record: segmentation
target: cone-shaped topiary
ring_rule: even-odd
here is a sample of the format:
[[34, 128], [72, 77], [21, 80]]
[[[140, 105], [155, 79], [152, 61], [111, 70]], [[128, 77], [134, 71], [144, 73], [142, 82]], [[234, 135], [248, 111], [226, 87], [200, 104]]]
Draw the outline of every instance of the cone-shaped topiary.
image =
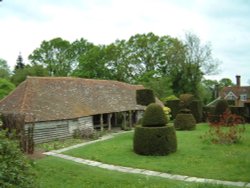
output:
[[186, 113], [179, 113], [179, 115], [178, 113], [174, 122], [175, 129], [178, 130], [194, 130], [196, 127], [196, 121], [193, 115], [189, 113], [190, 114]]
[[151, 103], [146, 109], [143, 117], [142, 124], [143, 127], [159, 127], [166, 126], [167, 122], [167, 119], [162, 107], [158, 104], [154, 103]]

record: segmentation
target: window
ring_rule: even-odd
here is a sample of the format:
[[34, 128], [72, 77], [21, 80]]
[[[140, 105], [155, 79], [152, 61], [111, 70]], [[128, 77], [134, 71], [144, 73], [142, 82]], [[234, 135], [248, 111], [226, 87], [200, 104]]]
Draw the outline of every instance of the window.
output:
[[242, 101], [246, 101], [247, 99], [247, 94], [241, 94], [240, 97], [241, 102]]

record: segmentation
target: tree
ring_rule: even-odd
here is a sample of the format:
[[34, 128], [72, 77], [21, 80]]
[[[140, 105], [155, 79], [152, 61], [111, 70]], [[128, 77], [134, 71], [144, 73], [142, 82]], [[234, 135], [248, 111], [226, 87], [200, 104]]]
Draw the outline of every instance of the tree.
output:
[[15, 85], [13, 84], [9, 81], [5, 79], [1, 78], [0, 79], [0, 99], [1, 99], [8, 95], [11, 91], [15, 89]]
[[10, 71], [11, 72], [8, 65], [6, 60], [0, 58], [0, 78], [9, 79], [10, 75]]
[[41, 65], [27, 65], [22, 69], [17, 69], [13, 75], [12, 75], [11, 79], [12, 83], [13, 83], [17, 86], [27, 78], [27, 76], [38, 76], [42, 77], [43, 76], [47, 76], [49, 75], [48, 70]]
[[25, 66], [24, 62], [23, 61], [23, 56], [22, 58], [21, 53], [19, 53], [16, 63], [15, 67], [15, 71], [19, 69], [23, 69]]
[[75, 76], [87, 78], [104, 79], [108, 79], [110, 78], [108, 68], [107, 70], [107, 66], [105, 66], [105, 55], [104, 46], [94, 46], [84, 54], [79, 57], [79, 64], [77, 69], [74, 73]]
[[234, 84], [231, 79], [227, 78], [222, 78], [219, 82], [219, 84], [220, 88], [232, 86], [234, 86]]
[[43, 41], [39, 48], [35, 49], [29, 57], [28, 57], [32, 64], [33, 65], [41, 65], [48, 70], [50, 76], [65, 76], [69, 75], [72, 71], [72, 67], [71, 66], [72, 60], [69, 56], [70, 42], [67, 41], [60, 38], [55, 38], [49, 41]]

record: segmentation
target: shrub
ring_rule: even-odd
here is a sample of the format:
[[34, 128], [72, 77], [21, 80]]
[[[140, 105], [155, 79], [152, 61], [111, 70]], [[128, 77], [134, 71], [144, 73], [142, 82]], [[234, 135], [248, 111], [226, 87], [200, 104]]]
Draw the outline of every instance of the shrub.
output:
[[167, 122], [169, 122], [171, 117], [171, 109], [167, 107], [163, 107], [163, 110], [167, 119]]
[[92, 128], [86, 128], [82, 129], [76, 128], [78, 129], [75, 129], [73, 134], [73, 138], [88, 139], [96, 139], [97, 137], [96, 131]]
[[155, 97], [152, 90], [148, 89], [139, 89], [141, 90], [137, 90], [136, 93], [136, 98], [137, 104], [138, 104], [146, 106], [150, 104], [150, 103], [154, 103], [155, 101]]
[[197, 123], [202, 122], [202, 102], [199, 100], [193, 100], [190, 104], [189, 109], [190, 107], [191, 112], [193, 115]]
[[194, 116], [192, 114], [184, 113], [179, 113], [179, 115], [178, 113], [174, 122], [174, 127], [175, 125], [176, 130], [194, 130], [196, 127], [196, 122]]
[[176, 152], [177, 148], [177, 141], [175, 129], [173, 126], [155, 127], [141, 127], [137, 126], [135, 129], [133, 144], [135, 153], [143, 155], [165, 155], [171, 153]]
[[219, 99], [215, 106], [215, 112], [214, 110], [215, 114], [213, 114], [218, 116], [221, 115], [225, 112], [227, 112], [225, 111], [229, 109], [229, 107], [227, 101], [223, 99], [220, 100]]
[[6, 135], [6, 131], [0, 131], [0, 183], [0, 187], [4, 187], [8, 188], [12, 187], [27, 188], [31, 188], [36, 187], [35, 179], [35, 175], [32, 170], [31, 165], [31, 164], [21, 151], [16, 141], [8, 139], [5, 135]]
[[180, 110], [180, 100], [178, 99], [176, 100], [170, 100], [166, 102], [166, 106], [170, 108], [171, 110], [171, 118], [174, 119], [176, 118], [176, 116]]
[[210, 127], [209, 131], [204, 134], [206, 135], [201, 136], [201, 140], [202, 139], [206, 142], [210, 142], [214, 144], [233, 144], [238, 143], [241, 141], [242, 137], [242, 135], [245, 131], [245, 126], [243, 125], [236, 125], [228, 127], [214, 126], [210, 126]]
[[188, 108], [188, 107], [192, 101], [194, 97], [192, 94], [181, 94], [179, 98], [180, 98], [181, 103], [181, 107], [184, 108]]
[[144, 114], [142, 122], [142, 126], [147, 127], [159, 127], [166, 126], [167, 122], [167, 119], [164, 112], [162, 107], [159, 105], [155, 103], [151, 103], [146, 109]]

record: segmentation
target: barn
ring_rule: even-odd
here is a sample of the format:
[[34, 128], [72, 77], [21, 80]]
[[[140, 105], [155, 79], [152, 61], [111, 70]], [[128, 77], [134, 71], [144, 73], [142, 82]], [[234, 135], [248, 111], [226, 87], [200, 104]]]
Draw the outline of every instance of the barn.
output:
[[18, 113], [25, 114], [25, 127], [35, 123], [34, 134], [35, 143], [39, 143], [46, 142], [50, 140], [66, 138], [67, 137], [71, 137], [75, 129], [83, 129], [90, 128], [103, 130], [106, 126], [107, 130], [119, 125], [120, 121], [130, 126], [138, 120], [146, 106], [138, 105], [136, 101], [136, 91], [145, 88], [140, 85], [133, 85], [117, 81], [88, 79], [65, 77], [28, 77], [25, 81], [20, 84], [12, 93], [2, 100], [0, 102], [0, 113]]

